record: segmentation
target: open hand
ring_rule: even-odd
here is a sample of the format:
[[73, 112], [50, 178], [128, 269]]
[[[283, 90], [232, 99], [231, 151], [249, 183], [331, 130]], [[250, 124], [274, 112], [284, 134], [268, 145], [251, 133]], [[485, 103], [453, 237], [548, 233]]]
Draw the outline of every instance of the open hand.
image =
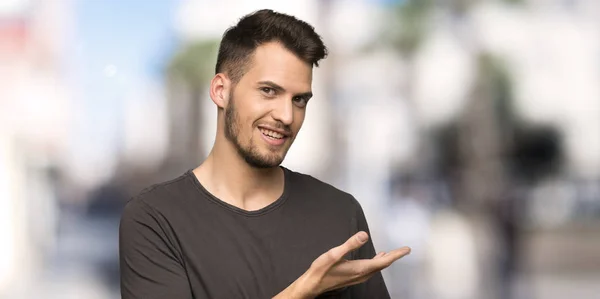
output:
[[390, 266], [393, 262], [410, 253], [410, 248], [404, 247], [388, 252], [381, 252], [371, 259], [353, 260], [347, 260], [343, 257], [350, 252], [359, 248], [367, 242], [368, 238], [368, 234], [361, 231], [350, 238], [343, 244], [333, 248], [323, 254], [313, 261], [310, 268], [290, 286], [291, 290], [292, 298], [313, 298], [324, 292], [344, 287], [361, 283], [366, 281], [378, 272]]

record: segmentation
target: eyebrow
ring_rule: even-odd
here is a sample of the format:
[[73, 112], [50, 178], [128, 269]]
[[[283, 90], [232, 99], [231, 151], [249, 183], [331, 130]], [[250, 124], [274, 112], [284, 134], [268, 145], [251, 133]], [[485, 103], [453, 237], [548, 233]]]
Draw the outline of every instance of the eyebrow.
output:
[[[257, 83], [260, 85], [266, 85], [271, 88], [279, 92], [285, 92], [285, 89], [281, 86], [271, 81], [261, 81]], [[313, 93], [309, 91], [310, 92], [298, 93], [300, 94], [295, 94], [294, 97], [301, 97], [306, 99], [310, 99], [313, 95]]]

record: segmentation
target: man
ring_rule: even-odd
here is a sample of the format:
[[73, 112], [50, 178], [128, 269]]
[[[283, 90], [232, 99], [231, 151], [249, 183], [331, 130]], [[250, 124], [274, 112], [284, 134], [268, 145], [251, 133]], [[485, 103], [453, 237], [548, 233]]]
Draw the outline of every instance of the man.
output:
[[368, 240], [369, 229], [360, 205], [352, 196], [314, 178], [279, 166], [302, 126], [308, 101], [311, 97], [312, 69], [327, 53], [326, 47], [310, 25], [293, 17], [268, 10], [262, 10], [243, 17], [239, 23], [226, 31], [220, 45], [215, 75], [210, 84], [210, 96], [218, 110], [217, 133], [213, 149], [200, 166], [171, 181], [152, 186], [128, 202], [121, 220], [120, 237], [121, 291], [124, 299], [183, 298], [390, 298], [380, 271], [410, 251], [407, 247], [376, 255], [372, 242]]

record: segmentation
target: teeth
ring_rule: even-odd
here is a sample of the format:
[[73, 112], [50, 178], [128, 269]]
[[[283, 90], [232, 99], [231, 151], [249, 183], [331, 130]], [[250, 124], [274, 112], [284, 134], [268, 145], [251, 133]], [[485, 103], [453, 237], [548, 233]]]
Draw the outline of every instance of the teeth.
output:
[[266, 129], [261, 128], [260, 131], [264, 134], [268, 136], [273, 138], [280, 139], [284, 137], [285, 136], [277, 132]]

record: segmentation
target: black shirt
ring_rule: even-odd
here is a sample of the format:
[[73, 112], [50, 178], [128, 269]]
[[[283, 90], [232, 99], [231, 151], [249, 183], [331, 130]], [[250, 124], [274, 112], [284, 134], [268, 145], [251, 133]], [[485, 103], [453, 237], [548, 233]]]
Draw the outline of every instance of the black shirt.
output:
[[[343, 243], [360, 229], [370, 233], [361, 207], [354, 197], [312, 177], [283, 168], [285, 176], [284, 193], [275, 202], [259, 210], [247, 211], [224, 202], [210, 194], [199, 182], [191, 170], [171, 181], [158, 184], [146, 189], [127, 203], [120, 223], [120, 262], [122, 299], [143, 299], [166, 298], [171, 299], [238, 298], [261, 299], [271, 298], [283, 290], [305, 272], [316, 258], [330, 249]], [[382, 277], [379, 272], [365, 283], [330, 292], [318, 298], [390, 298]], [[370, 241], [349, 255], [350, 259], [372, 258], [376, 253]]]

